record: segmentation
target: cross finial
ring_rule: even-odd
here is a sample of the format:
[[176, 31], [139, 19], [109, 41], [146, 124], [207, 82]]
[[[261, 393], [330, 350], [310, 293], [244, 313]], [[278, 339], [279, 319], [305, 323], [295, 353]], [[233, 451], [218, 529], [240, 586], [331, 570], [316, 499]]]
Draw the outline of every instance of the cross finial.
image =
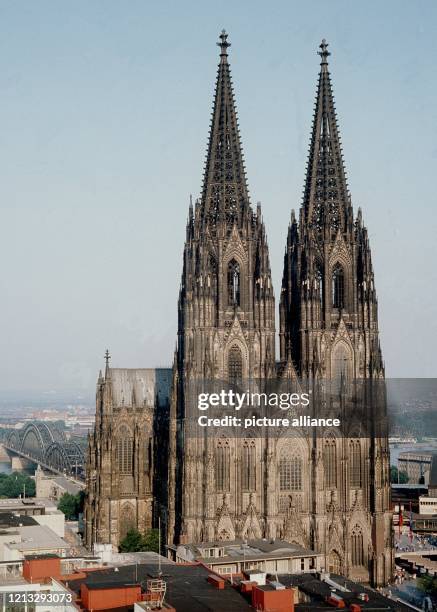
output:
[[227, 48], [231, 46], [231, 44], [227, 40], [228, 35], [224, 29], [223, 29], [219, 37], [221, 41], [216, 44], [221, 48], [221, 52], [220, 55], [223, 56], [227, 56]]
[[328, 48], [328, 44], [324, 38], [319, 46], [321, 50], [317, 52], [321, 57], [321, 65], [327, 65], [328, 63], [328, 58], [330, 54], [330, 53], [327, 48]]
[[110, 350], [106, 349], [105, 356], [104, 356], [106, 364], [106, 367], [110, 366], [109, 365], [109, 361], [111, 358], [110, 353], [109, 355], [109, 351]]

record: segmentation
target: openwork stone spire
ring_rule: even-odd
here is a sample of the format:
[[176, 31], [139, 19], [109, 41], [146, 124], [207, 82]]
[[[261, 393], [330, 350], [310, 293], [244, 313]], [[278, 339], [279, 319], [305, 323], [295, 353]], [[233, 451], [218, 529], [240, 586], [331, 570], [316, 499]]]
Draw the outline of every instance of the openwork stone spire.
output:
[[335, 232], [339, 229], [346, 231], [348, 221], [352, 221], [352, 210], [347, 185], [333, 95], [328, 64], [329, 51], [327, 42], [323, 39], [318, 53], [321, 58], [321, 62], [312, 131], [307, 168], [307, 173], [303, 199], [304, 215], [307, 225], [321, 231], [325, 228], [329, 228]]
[[227, 50], [230, 46], [227, 33], [223, 30], [220, 36], [220, 42], [217, 43], [220, 48], [220, 61], [218, 68], [213, 109], [202, 194], [202, 210], [204, 221], [214, 224], [220, 220], [240, 218], [242, 212], [249, 207], [249, 199], [244, 167], [242, 149], [239, 132]]

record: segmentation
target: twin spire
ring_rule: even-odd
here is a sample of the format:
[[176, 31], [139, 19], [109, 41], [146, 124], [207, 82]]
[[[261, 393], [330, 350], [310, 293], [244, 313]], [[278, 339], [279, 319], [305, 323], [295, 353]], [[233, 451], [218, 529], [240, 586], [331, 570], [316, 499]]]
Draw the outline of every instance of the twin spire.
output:
[[[219, 37], [220, 59], [218, 69], [203, 184], [201, 203], [201, 214], [206, 223], [214, 225], [220, 220], [230, 220], [237, 219], [250, 210], [249, 195], [244, 166], [244, 159], [239, 131], [228, 56], [229, 41], [227, 32], [223, 30]], [[335, 233], [339, 229], [345, 232], [351, 218], [352, 212], [347, 185], [328, 64], [328, 43], [323, 38], [318, 53], [321, 58], [321, 63], [303, 199], [304, 219], [307, 225], [319, 231], [328, 228]]]
[[202, 213], [204, 220], [210, 224], [214, 225], [220, 220], [230, 220], [241, 217], [242, 211], [249, 209], [249, 198], [236, 110], [228, 57], [228, 49], [230, 45], [227, 34], [224, 29], [220, 36], [220, 42], [217, 43], [220, 48], [220, 61], [218, 68], [212, 117], [209, 138], [202, 194]]
[[309, 153], [303, 199], [304, 219], [307, 225], [319, 232], [326, 231], [335, 233], [339, 230], [345, 231], [350, 223], [352, 215], [352, 209], [348, 190], [335, 109], [334, 99], [328, 66], [328, 43], [323, 39], [318, 52], [321, 58], [321, 66], [319, 76]]

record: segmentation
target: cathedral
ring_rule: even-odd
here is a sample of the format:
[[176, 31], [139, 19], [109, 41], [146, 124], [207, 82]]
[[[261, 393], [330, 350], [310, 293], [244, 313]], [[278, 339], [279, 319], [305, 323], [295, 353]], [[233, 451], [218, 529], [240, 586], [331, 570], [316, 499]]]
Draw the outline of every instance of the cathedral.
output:
[[[223, 30], [219, 44], [220, 54], [201, 197], [189, 207], [178, 308], [177, 344], [172, 369], [122, 369], [110, 367], [107, 353], [105, 373], [98, 375], [95, 428], [89, 439], [85, 515], [85, 539], [88, 546], [103, 542], [117, 547], [129, 529], [148, 530], [160, 519], [168, 545], [259, 538], [281, 538], [324, 553], [326, 569], [372, 585], [385, 585], [392, 576], [393, 563], [387, 431], [375, 427], [373, 417], [384, 410], [384, 398], [373, 401], [375, 387], [385, 379], [378, 334], [377, 301], [368, 235], [359, 209], [355, 217], [345, 172], [328, 63], [328, 44], [323, 40], [319, 52], [321, 61], [303, 199], [298, 218], [292, 213], [287, 235], [279, 310], [279, 362], [276, 358], [275, 302], [265, 228], [259, 203], [254, 210], [250, 201], [228, 55], [230, 44]], [[294, 435], [193, 435], [188, 426], [194, 381], [215, 381], [233, 386], [254, 384], [258, 392], [278, 382], [318, 390], [320, 405], [349, 414], [364, 407], [368, 417], [352, 419], [346, 435], [329, 432]], [[338, 393], [327, 392], [335, 382]]]

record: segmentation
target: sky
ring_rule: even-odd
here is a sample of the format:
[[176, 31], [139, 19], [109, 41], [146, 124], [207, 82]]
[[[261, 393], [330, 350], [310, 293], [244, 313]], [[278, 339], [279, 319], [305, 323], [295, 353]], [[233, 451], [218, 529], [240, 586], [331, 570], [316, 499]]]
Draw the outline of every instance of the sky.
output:
[[199, 196], [218, 59], [217, 36], [226, 27], [232, 45], [229, 52], [252, 205], [261, 202], [268, 237], [277, 304], [290, 211], [300, 207], [319, 63], [316, 53], [322, 37], [330, 42], [330, 66], [349, 186], [355, 211], [361, 205], [370, 237], [378, 296], [381, 339], [387, 377], [436, 377], [437, 221], [436, 180], [437, 170], [437, 5], [433, 0], [413, 1], [247, 1], [77, 1], [0, 1], [0, 20], [0, 393], [79, 391], [92, 394], [106, 347], [111, 351], [113, 367], [170, 366], [176, 338], [177, 304], [189, 196]]

